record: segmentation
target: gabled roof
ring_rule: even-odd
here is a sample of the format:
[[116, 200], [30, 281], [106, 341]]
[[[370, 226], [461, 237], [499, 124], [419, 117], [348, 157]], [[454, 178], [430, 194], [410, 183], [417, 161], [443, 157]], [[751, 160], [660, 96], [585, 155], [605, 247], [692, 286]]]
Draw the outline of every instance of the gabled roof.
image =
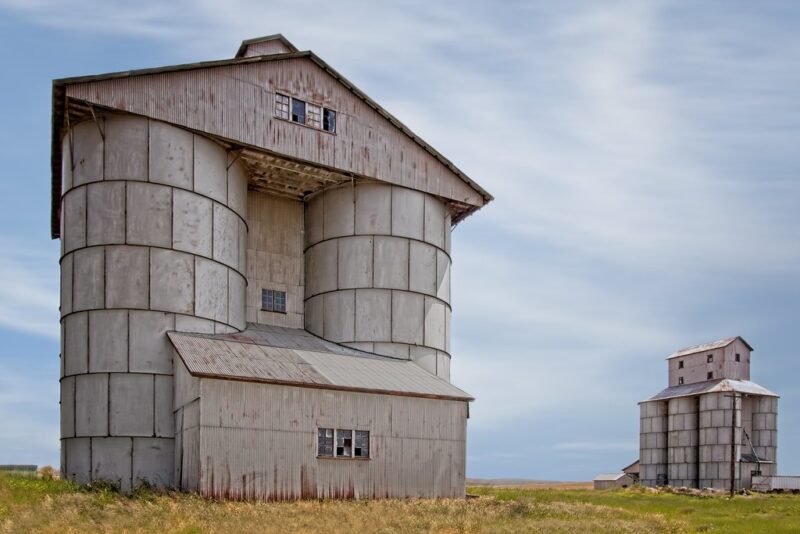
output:
[[412, 361], [385, 357], [341, 346], [321, 339], [303, 330], [249, 324], [244, 332], [236, 334], [210, 335], [169, 332], [168, 337], [188, 371], [194, 376], [211, 378], [361, 392], [463, 401], [474, 400], [470, 395], [441, 378], [430, 373]]
[[732, 392], [760, 396], [780, 397], [778, 395], [763, 387], [753, 382], [745, 380], [725, 379], [713, 380], [675, 386], [666, 388], [657, 394], [643, 402], [662, 400], [679, 397], [691, 396], [709, 393], [724, 392]]
[[290, 52], [298, 52], [297, 48], [281, 34], [275, 34], [271, 35], [243, 40], [234, 58], [240, 58], [245, 56], [248, 46], [273, 41], [278, 41]]
[[669, 359], [707, 351], [725, 347], [737, 340], [740, 340], [750, 351], [755, 350], [740, 336], [731, 337], [682, 349], [675, 352], [666, 358]]
[[[61, 150], [61, 133], [67, 116], [68, 100], [65, 89], [70, 85], [151, 75], [256, 63], [306, 58], [315, 64], [406, 136], [431, 156], [475, 192], [481, 199], [482, 205], [465, 205], [463, 211], [453, 218], [454, 223], [469, 215], [495, 198], [474, 181], [450, 161], [352, 83], [311, 51], [300, 51], [280, 34], [269, 36], [243, 41], [235, 58], [230, 59], [124, 71], [95, 75], [57, 79], [53, 81], [53, 102], [51, 164], [52, 183], [51, 188], [51, 236], [55, 238], [60, 237], [60, 212], [62, 159]], [[277, 39], [293, 51], [289, 52], [247, 57], [240, 57], [249, 45]]]
[[636, 460], [627, 466], [623, 468], [622, 469], [623, 472], [627, 472], [632, 468], [636, 467], [638, 469], [640, 461], [641, 460], [637, 458]]

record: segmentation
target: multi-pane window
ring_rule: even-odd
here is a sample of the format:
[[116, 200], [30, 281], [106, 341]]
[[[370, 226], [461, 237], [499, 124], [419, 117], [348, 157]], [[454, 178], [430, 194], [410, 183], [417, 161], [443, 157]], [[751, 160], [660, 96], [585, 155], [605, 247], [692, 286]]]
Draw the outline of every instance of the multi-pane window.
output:
[[289, 115], [290, 97], [277, 93], [275, 93], [275, 116], [285, 120], [289, 120]]
[[355, 430], [354, 433], [354, 449], [353, 456], [357, 458], [369, 458], [369, 431], [365, 431]]
[[708, 354], [707, 357], [707, 363], [713, 363], [713, 354]]
[[265, 311], [271, 311], [275, 312], [286, 313], [286, 291], [281, 291], [269, 289], [262, 289], [262, 296], [261, 309]]
[[325, 456], [332, 457], [334, 454], [334, 430], [329, 428], [320, 428], [318, 431], [318, 456]]
[[323, 111], [323, 124], [322, 126], [323, 130], [333, 133], [335, 133], [336, 129], [336, 112], [330, 109], [324, 108]]
[[369, 431], [344, 429], [318, 428], [317, 451], [317, 456], [322, 457], [349, 458], [360, 458], [364, 459], [370, 457], [370, 440]]
[[741, 357], [740, 353], [736, 353], [735, 356], [735, 362], [739, 362], [741, 361]]
[[279, 93], [275, 93], [275, 104], [274, 113], [275, 117], [285, 120], [287, 120], [316, 129], [332, 133], [336, 133], [336, 112], [330, 109]]
[[312, 104], [308, 103], [306, 105], [306, 125], [317, 129], [321, 128], [321, 123], [322, 107]]

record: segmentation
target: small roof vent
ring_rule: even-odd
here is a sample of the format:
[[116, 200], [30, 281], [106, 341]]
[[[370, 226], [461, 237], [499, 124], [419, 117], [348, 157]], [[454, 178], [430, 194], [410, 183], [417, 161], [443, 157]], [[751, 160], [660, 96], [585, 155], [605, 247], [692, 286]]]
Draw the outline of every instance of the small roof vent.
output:
[[275, 34], [267, 36], [244, 40], [236, 53], [235, 58], [239, 58], [268, 55], [297, 52], [299, 50], [281, 34]]

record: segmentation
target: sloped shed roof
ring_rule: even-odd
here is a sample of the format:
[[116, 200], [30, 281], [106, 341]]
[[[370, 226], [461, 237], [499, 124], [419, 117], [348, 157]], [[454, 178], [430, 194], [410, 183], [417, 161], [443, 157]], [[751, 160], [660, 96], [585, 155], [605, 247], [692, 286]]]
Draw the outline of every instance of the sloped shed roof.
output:
[[720, 392], [734, 392], [753, 395], [779, 397], [777, 394], [751, 381], [730, 379], [719, 379], [689, 384], [685, 384], [666, 388], [657, 394], [643, 402], [659, 400], [664, 400], [672, 398]]
[[470, 395], [441, 378], [431, 374], [412, 361], [385, 357], [351, 349], [322, 340], [303, 330], [264, 326], [249, 324], [247, 330], [238, 334], [212, 335], [169, 332], [168, 337], [190, 373], [195, 376], [234, 380], [397, 395], [468, 401], [474, 400]]

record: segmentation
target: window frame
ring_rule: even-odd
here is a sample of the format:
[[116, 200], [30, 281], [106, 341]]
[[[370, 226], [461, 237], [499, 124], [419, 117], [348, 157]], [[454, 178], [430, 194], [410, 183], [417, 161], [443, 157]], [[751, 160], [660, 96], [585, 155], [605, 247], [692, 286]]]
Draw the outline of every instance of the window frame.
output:
[[709, 371], [708, 373], [707, 371], [707, 380], [713, 380], [713, 371]]
[[[371, 431], [357, 428], [349, 429], [344, 429], [329, 427], [317, 427], [316, 455], [318, 459], [353, 460], [372, 460]], [[332, 431], [332, 454], [321, 454], [320, 449], [320, 440], [322, 431]], [[366, 433], [367, 437], [367, 456], [355, 456], [356, 442], [356, 433]], [[338, 446], [340, 433], [349, 433], [350, 447], [350, 454], [338, 454]], [[341, 437], [347, 439], [346, 435], [342, 434]]]
[[679, 360], [678, 363], [678, 369], [684, 369], [684, 362], [683, 360]]
[[678, 385], [684, 385], [684, 378], [685, 377], [682, 376], [678, 377]]
[[[287, 314], [287, 296], [285, 291], [267, 288], [262, 288], [260, 311], [275, 313]], [[268, 300], [271, 303], [271, 307], [265, 307], [265, 295], [269, 295]], [[277, 302], [282, 300], [282, 309], [278, 309]]]
[[707, 354], [707, 363], [713, 363], [714, 361], [714, 357], [713, 353], [711, 354]]
[[[337, 135], [338, 111], [320, 104], [304, 100], [278, 91], [274, 91], [273, 106], [273, 117], [287, 122], [330, 134]], [[303, 116], [303, 122], [293, 120], [295, 102], [303, 104], [304, 115]], [[318, 120], [314, 120], [312, 125], [309, 122], [309, 117], [313, 114], [318, 115]], [[325, 128], [326, 116], [332, 124], [332, 128]], [[319, 112], [314, 111], [309, 112], [309, 107], [313, 108]], [[288, 104], [283, 102], [282, 99], [288, 99]], [[288, 106], [285, 110], [284, 105]]]
[[741, 354], [739, 353], [735, 353], [735, 361], [736, 363], [740, 363], [741, 361]]

